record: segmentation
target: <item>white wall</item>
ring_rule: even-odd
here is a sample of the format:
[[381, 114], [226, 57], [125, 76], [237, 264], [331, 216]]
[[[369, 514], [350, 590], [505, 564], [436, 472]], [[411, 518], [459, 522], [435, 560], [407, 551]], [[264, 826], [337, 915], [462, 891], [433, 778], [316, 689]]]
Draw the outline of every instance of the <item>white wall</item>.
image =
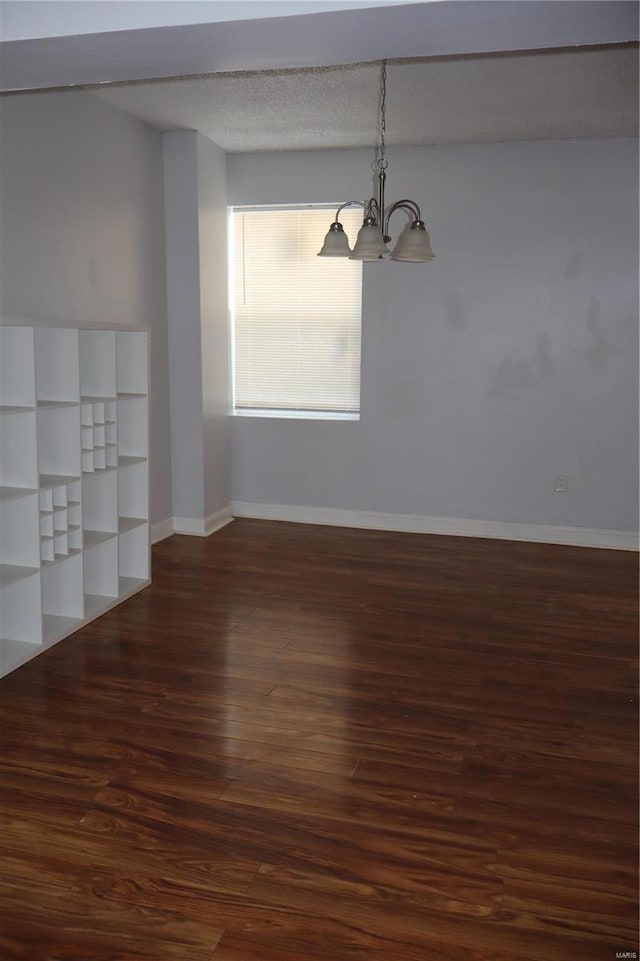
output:
[[229, 440], [229, 372], [228, 301], [226, 155], [222, 149], [200, 134], [197, 143], [200, 258], [200, 281], [202, 340], [202, 370], [204, 434], [204, 468], [205, 482], [204, 499], [205, 517], [229, 507], [230, 497]]
[[[232, 426], [232, 498], [237, 501], [619, 530], [635, 530], [638, 521], [637, 154], [633, 140], [614, 139], [393, 149], [390, 153], [388, 200], [409, 196], [421, 203], [437, 259], [429, 264], [364, 264], [362, 414], [360, 423], [234, 418]], [[361, 150], [237, 156], [228, 157], [228, 195], [230, 204], [296, 203], [363, 199], [369, 185], [370, 154]], [[554, 493], [554, 474], [569, 474], [569, 493]]]
[[226, 236], [226, 185], [225, 154], [220, 148], [195, 131], [172, 131], [164, 135], [165, 165], [165, 200], [172, 454], [173, 513], [179, 530], [202, 534], [208, 531], [207, 517], [229, 508], [228, 345]]
[[7, 40], [85, 34], [177, 25], [290, 16], [335, 10], [356, 9], [397, 3], [420, 2], [422, 0], [164, 0], [160, 3], [151, 3], [147, 0], [130, 0], [116, 4], [111, 0], [92, 0], [86, 3], [75, 0], [30, 0], [29, 4], [21, 0], [4, 0], [0, 5], [0, 39]]
[[182, 518], [202, 518], [204, 514], [204, 495], [201, 358], [199, 221], [198, 194], [197, 135], [190, 131], [175, 131], [163, 135], [164, 153], [167, 294], [169, 341], [170, 414], [171, 424], [171, 462], [173, 501], [172, 514]]
[[151, 494], [150, 511], [152, 523], [171, 514], [170, 461], [161, 135], [148, 126], [82, 91], [17, 95], [0, 100], [0, 315], [47, 324], [149, 325], [151, 332], [151, 381], [150, 428]]

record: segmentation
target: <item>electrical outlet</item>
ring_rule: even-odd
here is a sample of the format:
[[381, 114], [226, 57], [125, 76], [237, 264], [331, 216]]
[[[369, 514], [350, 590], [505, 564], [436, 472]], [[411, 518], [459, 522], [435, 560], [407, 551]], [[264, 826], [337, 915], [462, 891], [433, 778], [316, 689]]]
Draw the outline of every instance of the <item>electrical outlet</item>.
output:
[[554, 481], [554, 491], [561, 493], [568, 491], [568, 475], [564, 474], [556, 474]]

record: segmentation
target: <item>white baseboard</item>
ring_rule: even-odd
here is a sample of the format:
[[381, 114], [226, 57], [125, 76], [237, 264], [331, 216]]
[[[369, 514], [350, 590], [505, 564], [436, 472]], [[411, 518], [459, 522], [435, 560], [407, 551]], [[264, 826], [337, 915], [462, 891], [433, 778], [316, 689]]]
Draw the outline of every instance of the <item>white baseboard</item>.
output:
[[177, 533], [198, 536], [208, 536], [230, 523], [233, 519], [231, 506], [228, 506], [202, 519], [200, 518], [183, 518], [173, 517], [174, 532]]
[[205, 536], [209, 536], [219, 530], [233, 521], [233, 515], [230, 503], [228, 506], [212, 514], [208, 515], [205, 521]]
[[151, 526], [151, 543], [155, 544], [175, 533], [206, 537], [214, 533], [231, 522], [233, 518], [231, 505], [204, 518], [206, 519], [170, 517]]
[[499, 539], [625, 550], [639, 550], [638, 533], [631, 531], [607, 530], [560, 526], [424, 516], [289, 505], [254, 503], [235, 501], [231, 503], [233, 516], [315, 524], [381, 530]]
[[171, 516], [161, 521], [151, 525], [150, 536], [151, 544], [153, 545], [170, 536], [174, 533], [174, 520]]

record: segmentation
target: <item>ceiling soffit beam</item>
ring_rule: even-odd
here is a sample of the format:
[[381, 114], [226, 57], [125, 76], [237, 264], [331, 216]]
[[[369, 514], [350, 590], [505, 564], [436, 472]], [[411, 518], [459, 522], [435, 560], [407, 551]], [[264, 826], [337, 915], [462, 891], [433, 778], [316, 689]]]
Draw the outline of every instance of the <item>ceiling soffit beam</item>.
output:
[[460, 0], [453, 2], [434, 2], [246, 21], [224, 22], [6, 42], [0, 45], [0, 90], [5, 92], [238, 71], [328, 66], [377, 60], [473, 54], [627, 42], [638, 39], [638, 4], [613, 0], [558, 0], [552, 3], [539, 0]]

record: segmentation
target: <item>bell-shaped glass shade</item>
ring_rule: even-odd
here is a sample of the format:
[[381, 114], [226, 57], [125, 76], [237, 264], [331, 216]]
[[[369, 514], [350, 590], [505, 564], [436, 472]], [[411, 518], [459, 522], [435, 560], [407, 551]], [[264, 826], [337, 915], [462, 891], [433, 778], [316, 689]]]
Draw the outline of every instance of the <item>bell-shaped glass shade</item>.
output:
[[348, 257], [351, 253], [347, 236], [343, 228], [342, 224], [337, 221], [331, 225], [325, 237], [322, 249], [319, 251], [318, 256], [329, 257]]
[[431, 247], [429, 235], [422, 221], [414, 221], [413, 223], [407, 224], [399, 236], [395, 247], [390, 258], [395, 261], [416, 262], [429, 262], [435, 258]]
[[372, 224], [364, 223], [360, 230], [355, 245], [349, 259], [373, 261], [378, 260], [389, 252], [386, 246], [381, 232], [378, 226]]

